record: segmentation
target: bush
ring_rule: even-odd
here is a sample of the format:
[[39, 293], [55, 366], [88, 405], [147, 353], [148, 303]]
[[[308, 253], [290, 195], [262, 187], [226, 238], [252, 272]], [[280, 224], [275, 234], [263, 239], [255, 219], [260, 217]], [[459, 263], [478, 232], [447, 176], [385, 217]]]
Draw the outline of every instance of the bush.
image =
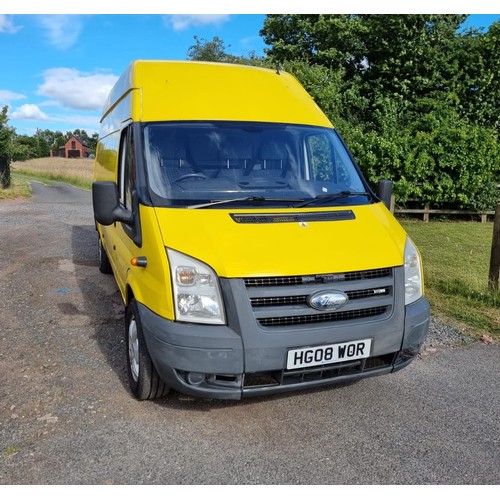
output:
[[467, 119], [460, 117], [453, 105], [444, 100], [422, 98], [413, 104], [405, 106], [394, 100], [384, 98], [377, 102], [373, 110], [373, 120], [366, 125], [346, 126], [343, 135], [369, 181], [374, 185], [382, 178], [391, 178], [394, 182], [394, 193], [399, 204], [410, 200], [479, 211], [494, 209], [499, 194], [496, 185], [500, 178], [500, 149], [496, 132], [491, 128], [471, 123]]

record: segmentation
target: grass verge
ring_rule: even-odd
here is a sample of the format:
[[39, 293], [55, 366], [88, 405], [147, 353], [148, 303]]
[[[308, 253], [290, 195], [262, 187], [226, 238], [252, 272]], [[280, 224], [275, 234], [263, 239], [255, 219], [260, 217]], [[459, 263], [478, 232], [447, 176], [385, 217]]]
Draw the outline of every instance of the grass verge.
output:
[[11, 178], [11, 184], [9, 188], [3, 189], [0, 186], [0, 200], [16, 199], [21, 198], [29, 198], [31, 195], [31, 190], [29, 184], [24, 180], [12, 175]]
[[431, 222], [426, 224], [416, 221], [402, 221], [402, 224], [421, 252], [424, 265], [424, 275], [426, 287], [426, 294], [431, 302], [432, 312], [440, 316], [451, 318], [465, 326], [472, 327], [478, 336], [485, 333], [500, 340], [500, 294], [488, 290], [488, 276], [493, 228], [493, 223], [441, 222]]
[[92, 185], [92, 181], [90, 180], [83, 179], [77, 176], [73, 176], [68, 174], [63, 174], [45, 173], [37, 171], [25, 170], [19, 171], [16, 170], [14, 174], [15, 176], [17, 172], [19, 172], [18, 178], [27, 180], [29, 179], [34, 180], [59, 182], [63, 182], [79, 188], [90, 190]]

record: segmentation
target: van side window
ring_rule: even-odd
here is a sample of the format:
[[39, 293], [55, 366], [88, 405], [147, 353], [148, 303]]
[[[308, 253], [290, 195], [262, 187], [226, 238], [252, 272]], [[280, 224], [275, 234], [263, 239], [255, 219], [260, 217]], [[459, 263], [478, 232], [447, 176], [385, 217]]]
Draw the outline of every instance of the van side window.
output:
[[136, 169], [134, 151], [134, 143], [132, 129], [130, 127], [123, 131], [120, 150], [120, 168], [119, 183], [120, 201], [125, 208], [131, 209], [132, 205], [132, 193], [135, 188], [136, 180]]

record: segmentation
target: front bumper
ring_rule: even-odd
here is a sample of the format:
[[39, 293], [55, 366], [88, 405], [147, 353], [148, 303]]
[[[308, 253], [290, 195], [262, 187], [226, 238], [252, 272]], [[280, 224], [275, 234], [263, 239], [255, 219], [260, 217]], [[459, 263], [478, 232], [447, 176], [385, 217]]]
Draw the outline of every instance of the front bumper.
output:
[[[407, 366], [417, 355], [428, 333], [430, 310], [428, 300], [424, 297], [404, 308], [404, 330], [401, 336], [402, 340], [397, 349], [391, 349], [387, 352], [378, 352], [372, 357], [352, 362], [317, 367], [313, 369], [285, 371], [284, 355], [281, 360], [275, 357], [267, 365], [267, 369], [261, 372], [245, 373], [245, 363], [244, 336], [236, 329], [225, 326], [215, 326], [172, 322], [157, 315], [140, 303], [139, 308], [143, 330], [150, 355], [158, 373], [168, 386], [184, 394], [204, 398], [237, 400], [245, 397], [274, 394], [349, 382], [364, 378], [391, 373]], [[282, 346], [283, 353], [291, 346]]]

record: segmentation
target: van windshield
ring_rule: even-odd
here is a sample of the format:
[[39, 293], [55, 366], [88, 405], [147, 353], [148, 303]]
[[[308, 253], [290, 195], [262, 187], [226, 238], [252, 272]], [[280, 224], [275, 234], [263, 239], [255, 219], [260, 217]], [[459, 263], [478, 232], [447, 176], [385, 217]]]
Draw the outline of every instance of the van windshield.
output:
[[168, 123], [152, 123], [144, 125], [145, 157], [151, 194], [156, 205], [175, 207], [204, 208], [247, 207], [255, 204], [265, 207], [281, 207], [357, 205], [371, 203], [372, 197], [359, 175], [344, 146], [334, 130], [320, 127], [264, 123], [232, 122], [172, 122]]

